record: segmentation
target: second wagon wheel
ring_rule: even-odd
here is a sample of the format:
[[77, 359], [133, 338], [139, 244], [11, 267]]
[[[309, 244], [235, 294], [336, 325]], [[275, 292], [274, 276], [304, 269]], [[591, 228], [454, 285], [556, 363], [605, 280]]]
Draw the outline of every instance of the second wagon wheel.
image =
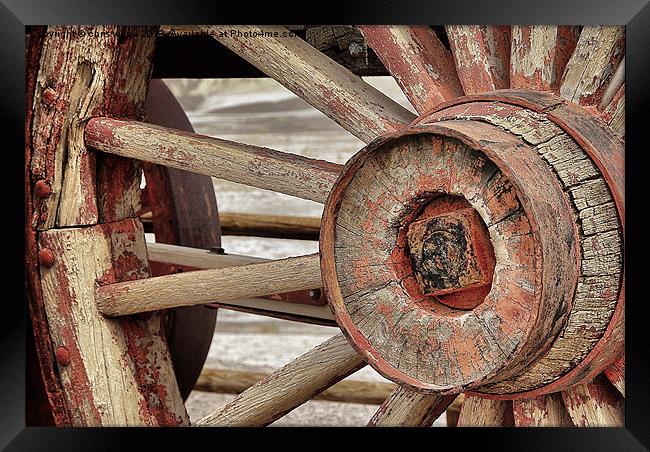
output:
[[[156, 242], [208, 250], [221, 247], [221, 232], [213, 184], [210, 177], [174, 168], [145, 163], [143, 168], [146, 184], [143, 195], [146, 205], [142, 209], [150, 215]], [[200, 306], [196, 307], [183, 307], [166, 312], [163, 320], [179, 389], [184, 400], [188, 397], [201, 371], [210, 347], [216, 322], [217, 310]], [[193, 132], [193, 128], [181, 106], [162, 80], [151, 80], [145, 104], [145, 121], [152, 124]], [[156, 276], [183, 271], [177, 267], [157, 262], [151, 262], [152, 275]]]
[[[323, 286], [341, 333], [294, 360], [197, 423], [206, 426], [265, 426], [367, 364], [399, 385], [371, 419], [369, 425], [429, 426], [461, 392], [465, 394], [458, 425], [495, 426], [622, 425], [624, 396], [623, 181], [624, 30], [620, 27], [522, 26], [448, 26], [443, 37], [428, 27], [362, 26], [362, 33], [419, 113], [415, 115], [281, 27], [239, 27], [240, 34], [215, 25], [209, 34], [368, 144], [343, 167], [277, 151], [123, 119], [109, 110], [90, 115], [84, 128], [84, 145], [102, 153], [170, 166], [324, 203], [319, 254], [249, 265], [148, 278], [138, 254], [143, 238], [137, 223], [101, 224], [82, 231], [43, 228], [38, 244], [60, 258], [44, 261], [41, 278], [52, 338], [70, 338], [57, 313], [69, 305], [57, 305], [49, 290], [56, 280], [66, 299], [73, 298], [72, 314], [82, 300], [93, 323], [109, 329], [133, 365], [124, 369], [123, 382], [133, 373], [135, 392], [142, 397], [137, 416], [110, 412], [101, 372], [91, 378], [86, 391], [71, 386], [96, 348], [80, 340], [75, 359], [58, 360], [66, 399], [83, 424], [138, 423], [164, 425], [188, 423], [164, 367], [165, 344], [145, 348], [162, 359], [151, 384], [150, 355], [141, 356], [142, 337], [157, 341], [151, 330], [134, 328], [158, 310]], [[81, 261], [94, 268], [77, 250], [79, 242], [108, 250], [113, 267], [99, 279], [68, 271]]]

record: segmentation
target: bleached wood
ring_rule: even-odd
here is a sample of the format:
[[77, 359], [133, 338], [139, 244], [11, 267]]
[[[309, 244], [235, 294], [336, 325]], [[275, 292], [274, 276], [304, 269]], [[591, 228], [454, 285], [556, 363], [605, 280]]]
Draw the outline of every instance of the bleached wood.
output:
[[108, 316], [119, 316], [183, 306], [188, 306], [253, 297], [321, 287], [321, 280], [318, 254], [309, 255], [241, 266], [181, 273], [99, 287], [97, 291], [97, 304], [100, 312]]
[[233, 254], [219, 254], [211, 252], [207, 250], [182, 246], [148, 242], [147, 248], [150, 261], [165, 263], [175, 265], [187, 266], [202, 269], [217, 269], [271, 261], [272, 260], [257, 257]]
[[[394, 383], [353, 380], [345, 380], [339, 382], [315, 396], [313, 400], [321, 400], [378, 405], [382, 404], [396, 387]], [[203, 368], [193, 390], [229, 394], [239, 394], [260, 381], [268, 377], [268, 374], [229, 370]]]
[[[415, 119], [415, 115], [298, 37], [288, 35], [288, 31], [281, 26], [212, 26], [209, 31], [213, 37], [253, 65], [280, 83], [362, 140], [368, 142], [380, 135], [397, 130]], [[252, 33], [269, 33], [270, 35], [253, 37]], [[230, 32], [236, 29], [240, 34]]]
[[364, 360], [348, 343], [343, 334], [338, 334], [270, 375], [260, 382], [246, 390], [225, 406], [198, 421], [198, 426], [264, 426], [273, 422], [365, 365]]
[[453, 57], [429, 26], [377, 25], [364, 25], [358, 27], [371, 47], [394, 78], [417, 111], [421, 113], [443, 102], [463, 95], [463, 89], [455, 69]]
[[333, 315], [328, 305], [313, 305], [298, 303], [294, 303], [268, 298], [251, 298], [247, 299], [239, 299], [216, 303], [213, 304], [220, 308], [238, 310], [245, 312], [250, 312], [262, 315], [267, 315], [272, 316], [271, 313], [287, 314], [326, 320], [330, 321], [334, 321]]
[[[98, 312], [95, 301], [96, 282], [112, 272], [112, 261], [127, 258], [132, 262], [137, 261], [141, 267], [132, 268], [131, 276], [146, 277], [147, 266], [143, 230], [134, 223], [135, 229], [126, 229], [127, 233], [120, 232], [111, 225], [80, 228], [52, 229], [41, 234], [40, 245], [52, 250], [56, 257], [53, 268], [40, 267], [43, 295], [50, 333], [55, 348], [64, 348], [70, 357], [70, 364], [60, 364], [59, 371], [74, 426], [141, 426], [190, 424], [177, 387], [159, 316], [153, 315], [127, 321], [106, 318]], [[164, 390], [152, 392], [141, 382], [154, 377], [146, 367], [156, 365], [155, 386]], [[160, 418], [158, 413], [163, 413], [172, 412], [171, 417]], [[132, 350], [138, 350], [138, 360], [133, 360]], [[134, 242], [127, 237], [133, 233], [139, 238]]]
[[510, 87], [523, 89], [557, 91], [563, 72], [564, 68], [574, 49], [578, 38], [578, 28], [571, 26], [539, 25], [513, 25], [512, 30], [512, 36], [510, 60]]
[[619, 427], [624, 425], [624, 400], [610, 384], [601, 375], [592, 382], [577, 385], [562, 392], [562, 397], [567, 410], [574, 424], [581, 427]]
[[[132, 215], [139, 209], [139, 194], [125, 176], [119, 193], [107, 203], [97, 187], [95, 154], [87, 150], [83, 141], [83, 128], [86, 120], [97, 114], [114, 114], [136, 116], [142, 112], [148, 79], [150, 62], [155, 43], [155, 34], [147, 36], [138, 28], [114, 26], [49, 26], [43, 44], [33, 102], [29, 107], [33, 114], [32, 134], [33, 151], [30, 170], [33, 181], [45, 181], [51, 189], [52, 194], [43, 199], [34, 196], [34, 212], [33, 225], [42, 231], [57, 226], [73, 226], [97, 223], [103, 209], [114, 209], [113, 202], [120, 201], [118, 220]], [[137, 172], [137, 164], [129, 162], [130, 174]], [[113, 176], [121, 178], [125, 175], [121, 172]], [[131, 37], [125, 38], [124, 33], [132, 33]]]
[[603, 372], [608, 379], [619, 391], [625, 397], [625, 357], [626, 356], [622, 355], [607, 368]]
[[455, 399], [455, 395], [445, 396], [430, 394], [422, 394], [405, 387], [399, 385], [390, 395], [373, 416], [368, 425], [382, 427], [429, 427], [446, 409]]
[[572, 426], [572, 423], [565, 409], [561, 396], [556, 393], [552, 394], [548, 394], [528, 399], [513, 400], [514, 421], [515, 426], [524, 427], [563, 427]]
[[86, 145], [100, 151], [212, 176], [218, 178], [291, 195], [320, 202], [324, 202], [340, 171], [340, 165], [251, 145], [234, 142], [133, 121], [124, 121], [108, 118], [94, 118], [88, 122], [85, 131]]
[[469, 395], [465, 399], [461, 408], [458, 420], [457, 427], [496, 427], [513, 425], [512, 401], [493, 400]]
[[584, 106], [598, 106], [604, 93], [618, 66], [623, 57], [625, 44], [624, 40], [625, 28], [621, 26], [585, 26], [582, 31], [573, 55], [567, 64], [560, 88], [560, 94], [563, 98]]
[[510, 26], [474, 25], [446, 25], [446, 29], [451, 49], [462, 86], [466, 95], [501, 89], [509, 88], [510, 42]]

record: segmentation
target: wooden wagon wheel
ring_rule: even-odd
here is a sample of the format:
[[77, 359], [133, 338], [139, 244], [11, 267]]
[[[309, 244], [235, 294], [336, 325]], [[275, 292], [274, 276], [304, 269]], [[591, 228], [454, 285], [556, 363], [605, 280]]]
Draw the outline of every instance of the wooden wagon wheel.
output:
[[[99, 42], [52, 32], [45, 39], [28, 123], [31, 188], [27, 191], [34, 234], [32, 254], [38, 243], [39, 275], [32, 280], [33, 304], [37, 340], [47, 333], [57, 361], [47, 394], [60, 402], [60, 422], [81, 425], [184, 425], [189, 422], [173, 377], [157, 310], [323, 286], [341, 333], [270, 375], [197, 423], [206, 426], [269, 424], [366, 364], [400, 385], [372, 417], [370, 425], [430, 425], [461, 392], [465, 394], [458, 425], [622, 425], [624, 385], [623, 236], [624, 202], [623, 175], [624, 36], [622, 27], [488, 26], [447, 26], [444, 40], [428, 27], [361, 26], [361, 32], [420, 114], [414, 115], [282, 27], [213, 27], [208, 33], [367, 143], [344, 167], [273, 150], [136, 122], [147, 82], [148, 61], [155, 38], [133, 37], [118, 27]], [[325, 203], [318, 254], [255, 264], [154, 277], [149, 276], [144, 238], [137, 214], [137, 164], [139, 159]]]

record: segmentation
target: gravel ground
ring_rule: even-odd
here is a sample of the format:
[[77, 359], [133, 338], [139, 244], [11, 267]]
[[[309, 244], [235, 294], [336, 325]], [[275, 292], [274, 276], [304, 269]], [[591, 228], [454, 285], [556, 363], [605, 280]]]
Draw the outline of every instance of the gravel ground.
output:
[[[262, 146], [343, 164], [365, 144], [271, 79], [233, 79], [228, 80], [170, 80], [166, 81], [185, 109], [197, 133]], [[258, 372], [271, 372], [324, 341], [338, 332], [337, 328], [309, 325], [220, 309], [214, 336], [205, 367]], [[322, 204], [215, 179], [214, 183], [219, 211], [228, 212], [313, 216], [322, 215]], [[324, 401], [309, 401], [275, 422], [272, 426], [365, 426], [378, 406]], [[227, 252], [269, 258], [280, 258], [318, 252], [318, 243], [314, 241], [286, 240], [246, 237], [222, 237], [222, 245]], [[185, 405], [193, 423], [236, 396], [193, 391]], [[406, 107], [412, 108], [393, 80], [387, 77], [374, 77], [366, 80]], [[368, 366], [348, 377], [355, 380], [387, 381]], [[444, 414], [433, 426], [445, 426]]]

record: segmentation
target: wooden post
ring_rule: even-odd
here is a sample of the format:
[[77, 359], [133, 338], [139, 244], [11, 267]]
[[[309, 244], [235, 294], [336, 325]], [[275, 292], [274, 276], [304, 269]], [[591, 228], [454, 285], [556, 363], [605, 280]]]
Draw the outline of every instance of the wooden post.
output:
[[63, 390], [62, 403], [67, 414], [54, 417], [59, 425], [95, 426], [108, 425], [185, 425], [189, 423], [173, 374], [166, 343], [158, 314], [143, 316], [126, 321], [107, 320], [97, 311], [94, 294], [98, 284], [126, 281], [149, 276], [143, 228], [138, 217], [140, 211], [140, 165], [132, 160], [108, 156], [97, 159], [94, 152], [86, 148], [83, 138], [85, 124], [91, 117], [104, 115], [141, 119], [158, 27], [92, 26], [53, 26], [46, 29], [39, 61], [30, 114], [32, 121], [28, 167], [32, 197], [28, 201], [31, 210], [30, 227], [36, 232], [40, 270], [41, 298], [32, 302], [41, 305], [46, 315], [37, 320], [47, 325], [37, 333], [49, 332], [58, 371], [57, 383]]

